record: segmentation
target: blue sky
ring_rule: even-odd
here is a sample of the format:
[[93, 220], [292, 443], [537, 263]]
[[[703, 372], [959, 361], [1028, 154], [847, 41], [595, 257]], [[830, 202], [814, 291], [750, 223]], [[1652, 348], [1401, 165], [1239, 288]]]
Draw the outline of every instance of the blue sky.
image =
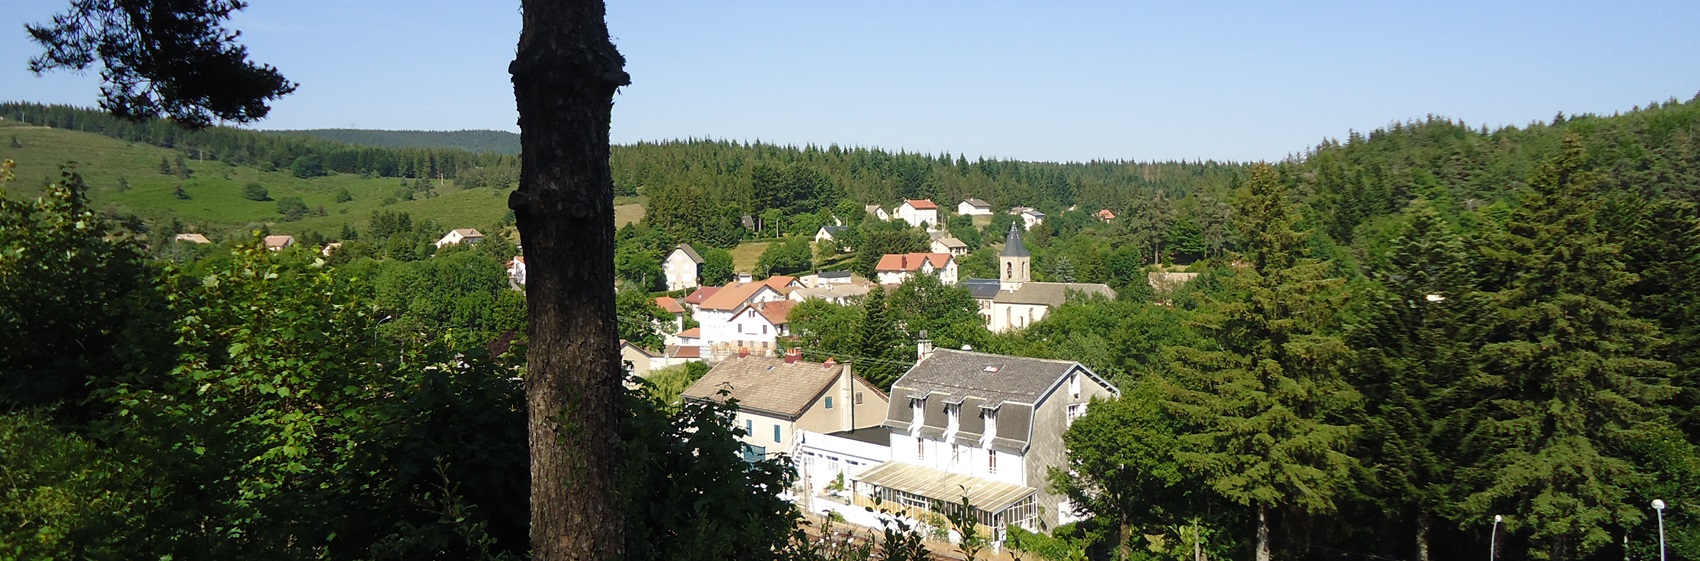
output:
[[[834, 2], [680, 2], [612, 0], [607, 20], [635, 82], [616, 96], [614, 142], [700, 137], [864, 146], [1034, 160], [1275, 160], [1330, 138], [1434, 114], [1497, 127], [1550, 119], [1556, 112], [1609, 114], [1670, 97], [1686, 100], [1700, 92], [1700, 2], [1023, 2], [930, 0]], [[302, 85], [257, 128], [518, 129], [507, 68], [521, 26], [517, 2], [410, 0], [257, 0], [233, 22], [257, 60], [273, 64]], [[98, 92], [94, 74], [33, 77], [24, 68], [35, 48], [17, 23], [0, 34], [0, 99], [93, 105]], [[47, 21], [67, 0], [12, 0], [8, 21]]]

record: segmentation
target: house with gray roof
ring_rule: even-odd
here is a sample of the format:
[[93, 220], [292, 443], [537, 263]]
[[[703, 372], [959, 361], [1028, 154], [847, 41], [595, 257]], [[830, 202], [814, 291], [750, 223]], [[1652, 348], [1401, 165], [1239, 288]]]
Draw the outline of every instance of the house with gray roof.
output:
[[923, 510], [935, 502], [956, 503], [966, 494], [981, 525], [1001, 531], [1011, 524], [1039, 532], [1075, 519], [1065, 496], [1049, 491], [1046, 481], [1049, 468], [1066, 466], [1066, 450], [1061, 437], [1071, 423], [1083, 415], [1093, 399], [1112, 399], [1121, 395], [1116, 387], [1078, 362], [1040, 359], [942, 349], [934, 351], [923, 344], [920, 360], [892, 386], [884, 427], [890, 430], [891, 460], [856, 476], [854, 490], [860, 503], [879, 498], [882, 503]]
[[734, 426], [742, 429], [745, 458], [753, 461], [774, 453], [792, 451], [799, 443], [799, 430], [825, 434], [882, 426], [887, 408], [886, 393], [853, 373], [849, 365], [829, 359], [824, 363], [803, 361], [795, 348], [781, 357], [756, 356], [744, 351], [723, 360], [682, 394], [684, 400], [724, 402], [736, 399], [739, 410], [734, 416]]

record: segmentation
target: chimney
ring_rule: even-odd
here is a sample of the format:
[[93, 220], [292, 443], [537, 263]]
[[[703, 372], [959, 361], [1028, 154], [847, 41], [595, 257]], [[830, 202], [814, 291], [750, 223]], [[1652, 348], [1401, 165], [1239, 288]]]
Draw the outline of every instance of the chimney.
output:
[[903, 270], [908, 270], [907, 260], [908, 258], [907, 254], [903, 254], [905, 255], [900, 256], [900, 268]]
[[750, 353], [749, 349], [746, 347], [740, 347], [738, 354], [738, 358], [747, 358]]
[[829, 369], [837, 365], [837, 363], [834, 358], [829, 357], [823, 364], [823, 368]]
[[800, 349], [794, 347], [787, 350], [784, 356], [784, 362], [787, 364], [795, 364], [800, 358]]
[[919, 334], [920, 338], [917, 342], [917, 360], [921, 360], [926, 358], [932, 354], [934, 349], [928, 333], [926, 330], [921, 330]]

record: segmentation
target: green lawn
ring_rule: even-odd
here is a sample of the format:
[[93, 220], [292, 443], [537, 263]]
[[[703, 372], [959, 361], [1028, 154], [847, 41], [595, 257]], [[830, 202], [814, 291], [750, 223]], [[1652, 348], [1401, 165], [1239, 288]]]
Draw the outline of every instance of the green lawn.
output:
[[746, 272], [754, 272], [761, 253], [773, 242], [747, 242], [739, 245], [730, 251], [733, 258], [733, 266], [735, 271]]

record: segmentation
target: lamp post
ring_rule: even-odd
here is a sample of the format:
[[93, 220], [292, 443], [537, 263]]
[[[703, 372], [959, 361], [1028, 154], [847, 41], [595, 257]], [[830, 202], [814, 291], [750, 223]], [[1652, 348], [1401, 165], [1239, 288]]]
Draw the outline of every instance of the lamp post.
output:
[[1657, 513], [1659, 528], [1659, 545], [1660, 561], [1665, 561], [1665, 543], [1664, 530], [1662, 518], [1662, 512], [1666, 506], [1663, 500], [1656, 499], [1652, 501], [1652, 506]]
[[1496, 558], [1496, 547], [1497, 527], [1502, 521], [1504, 516], [1496, 514], [1493, 519], [1494, 521], [1490, 535], [1490, 561], [1494, 561]]

